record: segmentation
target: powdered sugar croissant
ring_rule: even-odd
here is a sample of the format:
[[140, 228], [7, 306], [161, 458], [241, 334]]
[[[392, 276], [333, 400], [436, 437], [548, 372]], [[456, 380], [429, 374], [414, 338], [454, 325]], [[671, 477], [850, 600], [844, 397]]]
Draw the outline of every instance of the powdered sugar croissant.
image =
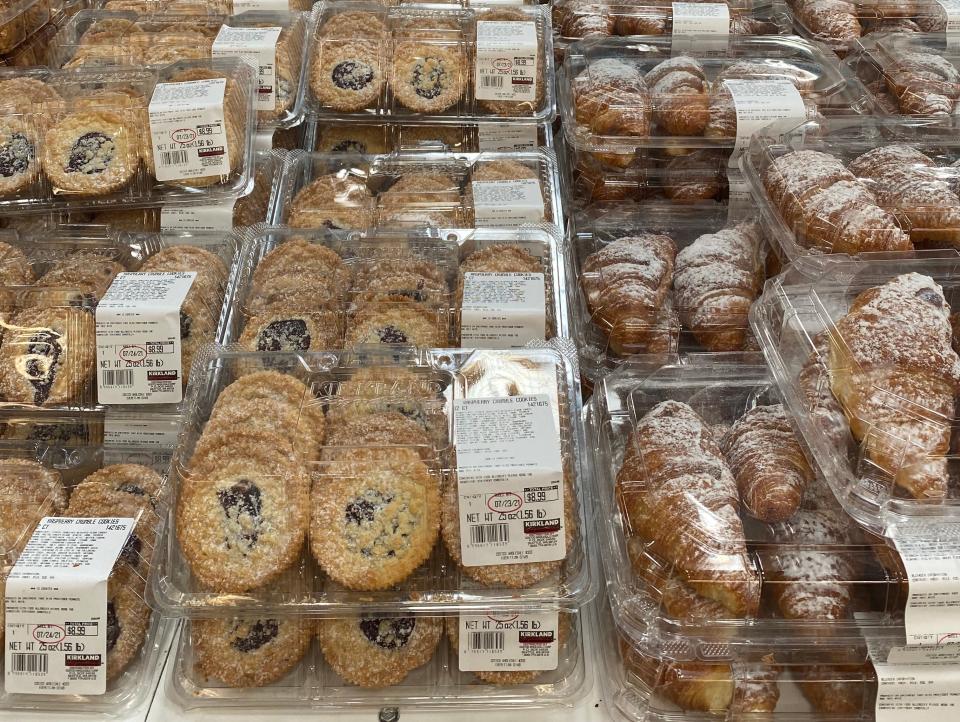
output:
[[828, 365], [832, 390], [844, 410], [855, 438], [860, 442], [870, 462], [893, 477], [895, 486], [905, 494], [918, 499], [943, 498], [947, 492], [947, 453], [949, 449], [951, 423], [955, 413], [954, 395], [960, 388], [960, 359], [951, 344], [950, 310], [940, 286], [929, 277], [910, 272], [858, 294], [847, 314], [836, 323], [836, 333], [831, 333]]
[[703, 420], [685, 403], [669, 400], [657, 405], [638, 421], [635, 433], [628, 444], [623, 463], [617, 477], [617, 493], [631, 532], [649, 542], [652, 552], [673, 566], [674, 572], [699, 594], [722, 604], [733, 616], [750, 617], [756, 614], [759, 602], [758, 580], [747, 552], [735, 482], [712, 433]]
[[890, 91], [898, 98], [901, 112], [906, 115], [950, 115], [960, 94], [960, 72], [951, 61], [933, 52], [899, 51], [895, 62], [886, 70], [885, 77]]
[[684, 56], [677, 56], [661, 62], [646, 74], [645, 80], [650, 91], [654, 117], [660, 129], [669, 135], [690, 136], [701, 135], [709, 119], [708, 102], [708, 85], [703, 68], [695, 58]]

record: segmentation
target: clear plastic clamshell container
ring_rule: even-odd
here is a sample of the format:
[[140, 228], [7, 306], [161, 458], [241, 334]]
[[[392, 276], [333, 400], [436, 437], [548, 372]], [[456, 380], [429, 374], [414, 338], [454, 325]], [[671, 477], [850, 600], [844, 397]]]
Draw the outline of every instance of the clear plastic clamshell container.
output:
[[0, 53], [10, 53], [33, 33], [50, 20], [51, 16], [51, 11], [59, 6], [61, 0], [16, 0], [5, 5], [0, 14]]
[[788, 0], [793, 12], [794, 28], [799, 35], [822, 43], [842, 57], [855, 50], [861, 40], [872, 40], [878, 36], [889, 34], [904, 34], [937, 33], [945, 31], [948, 26], [948, 15], [943, 5], [935, 1], [919, 0], [897, 3], [890, 0], [858, 0], [846, 3], [835, 2], [824, 3], [813, 0]]
[[953, 118], [883, 118], [837, 117], [807, 122], [790, 129], [768, 128], [755, 135], [741, 161], [743, 171], [774, 248], [788, 261], [815, 254], [902, 254], [919, 249], [960, 247], [960, 124]]
[[960, 96], [960, 45], [956, 42], [954, 33], [909, 34], [887, 33], [863, 38], [845, 61], [874, 97], [878, 113], [894, 115], [923, 116], [953, 116]]
[[[670, 35], [674, 33], [674, 4], [667, 1], [631, 3], [615, 0], [557, 0], [552, 7], [553, 26], [556, 34], [555, 44], [567, 42], [590, 36], [637, 36]], [[725, 33], [717, 29], [717, 34], [744, 35], [792, 35], [792, 17], [785, 3], [774, 0], [736, 0], [732, 2], [715, 4], [727, 6], [725, 19], [722, 12], [711, 12], [700, 21], [711, 26], [726, 20]], [[696, 34], [685, 26], [681, 32]]]
[[328, 122], [314, 115], [303, 146], [305, 150], [326, 153], [384, 154], [415, 151], [472, 153], [483, 152], [521, 152], [553, 147], [553, 133], [549, 124], [495, 122], [452, 125], [382, 119], [377, 122], [352, 122], [348, 123]]
[[230, 286], [234, 259], [240, 246], [233, 234], [175, 234], [110, 232], [102, 226], [76, 230], [58, 229], [38, 236], [9, 231], [2, 238], [0, 305], [4, 318], [4, 332], [0, 350], [0, 407], [59, 409], [98, 409], [95, 307], [118, 273], [129, 271], [181, 271], [187, 268], [197, 271], [196, 294], [189, 297], [181, 313], [181, 336], [185, 375], [193, 358], [205, 344], [221, 339], [225, 326], [225, 302]]
[[558, 99], [567, 138], [575, 147], [597, 153], [601, 160], [629, 154], [638, 148], [668, 150], [683, 154], [699, 148], [733, 150], [737, 139], [738, 111], [726, 80], [788, 81], [797, 88], [807, 117], [839, 112], [854, 113], [871, 112], [872, 103], [862, 86], [823, 46], [795, 37], [732, 37], [724, 53], [713, 53], [708, 49], [692, 48], [679, 57], [672, 52], [671, 38], [654, 36], [641, 38], [587, 38], [571, 46], [558, 77]]
[[39, 27], [14, 48], [5, 53], [0, 54], [0, 65], [11, 67], [26, 67], [47, 65], [52, 42], [59, 29], [55, 21], [51, 21]]
[[[607, 520], [599, 540], [611, 606], [618, 628], [648, 655], [682, 661], [726, 661], [757, 650], [797, 650], [815, 658], [817, 649], [857, 645], [865, 626], [902, 635], [908, 581], [898, 555], [884, 540], [860, 531], [837, 504], [825, 482], [819, 479], [766, 368], [760, 363], [694, 360], [659, 365], [659, 359], [636, 358], [602, 380], [587, 407], [587, 443], [594, 448], [599, 517]], [[860, 613], [872, 613], [869, 622], [854, 617]]]
[[[249, 189], [253, 174], [252, 147], [256, 122], [253, 113], [254, 72], [246, 62], [233, 58], [184, 61], [159, 69], [116, 67], [76, 70], [0, 69], [0, 149], [11, 160], [0, 171], [0, 211], [6, 213], [128, 206], [157, 206], [166, 203], [199, 204], [217, 202], [243, 195]], [[180, 145], [154, 153], [148, 110], [156, 89], [165, 84], [224, 79], [224, 101], [209, 111], [200, 133], [187, 128], [172, 141]], [[179, 166], [188, 176], [162, 182], [156, 178]], [[210, 134], [209, 142], [223, 145], [196, 146], [197, 137]], [[173, 109], [164, 111], [163, 122], [170, 126]], [[161, 123], [154, 128], [159, 134], [165, 126]], [[208, 83], [213, 94], [218, 83]]]
[[[161, 13], [198, 15], [203, 14], [225, 14], [229, 15], [241, 13], [250, 3], [236, 3], [232, 0], [152, 0], [91, 0], [89, 7], [112, 12], [133, 12], [143, 15], [151, 15]], [[280, 1], [279, 6], [287, 5], [285, 9], [291, 12], [303, 12], [310, 11], [311, 7], [309, 0], [288, 0], [287, 4]]]
[[[137, 67], [164, 66], [184, 60], [229, 56], [229, 47], [242, 47], [254, 52], [261, 63], [257, 70], [254, 105], [260, 127], [290, 127], [302, 121], [307, 80], [305, 71], [310, 17], [303, 13], [269, 12], [250, 12], [235, 16], [161, 13], [156, 15], [142, 15], [134, 11], [82, 10], [69, 20], [53, 40], [49, 61], [50, 66], [68, 69], [123, 65]], [[262, 61], [272, 48], [273, 52], [268, 64]], [[225, 26], [235, 31], [222, 31]]]
[[360, 155], [345, 153], [291, 153], [275, 201], [273, 221], [294, 227], [357, 230], [386, 226], [412, 228], [437, 227], [451, 228], [504, 227], [543, 223], [561, 224], [563, 216], [556, 157], [551, 149], [540, 149], [521, 153], [476, 153], [406, 152], [383, 155]]
[[891, 535], [899, 528], [960, 518], [960, 505], [956, 499], [957, 415], [954, 398], [960, 361], [951, 347], [957, 320], [951, 309], [960, 306], [960, 258], [956, 251], [931, 251], [915, 258], [881, 259], [832, 258], [819, 263], [801, 259], [787, 273], [770, 281], [751, 315], [751, 323], [776, 380], [806, 442], [839, 501], [858, 522], [877, 533]]
[[[349, 709], [398, 706], [407, 709], [451, 708], [484, 710], [571, 707], [581, 699], [591, 684], [585, 660], [584, 628], [589, 622], [579, 613], [561, 614], [558, 629], [559, 649], [556, 669], [545, 671], [472, 672], [459, 670], [457, 618], [409, 614], [399, 617], [369, 614], [356, 617], [315, 620], [292, 617], [262, 620], [196, 619], [184, 623], [167, 682], [167, 694], [185, 709]], [[223, 662], [217, 646], [259, 631], [256, 625], [278, 633], [274, 639], [287, 637], [282, 659], [268, 669], [253, 669], [257, 662], [240, 662], [232, 668]]]
[[[138, 521], [110, 576], [107, 592], [107, 689], [103, 695], [59, 695], [0, 692], [0, 711], [30, 711], [66, 715], [88, 713], [119, 715], [144, 703], [156, 689], [164, 656], [169, 648], [175, 625], [150, 610], [143, 597], [152, 551], [157, 542], [165, 501], [167, 467], [150, 463], [157, 458], [157, 448], [105, 444], [103, 414], [92, 413], [57, 414], [3, 410], [0, 414], [0, 506], [6, 518], [0, 537], [0, 590], [19, 554], [43, 516], [132, 517]], [[179, 420], [168, 416], [165, 423], [175, 430]]]
[[554, 66], [549, 9], [538, 5], [511, 7], [474, 7], [469, 9], [447, 5], [387, 7], [375, 2], [336, 2], [318, 4], [314, 10], [316, 29], [310, 53], [309, 81], [311, 108], [328, 119], [369, 119], [376, 116], [396, 116], [456, 124], [504, 119], [551, 123], [555, 115]]
[[594, 382], [635, 354], [662, 354], [672, 352], [730, 352], [758, 350], [749, 329], [748, 310], [761, 291], [766, 273], [767, 246], [757, 223], [749, 218], [729, 218], [726, 204], [684, 206], [620, 203], [600, 204], [572, 216], [570, 242], [577, 288], [571, 287], [573, 325], [582, 376]]
[[[585, 533], [591, 518], [579, 416], [579, 389], [570, 360], [552, 348], [500, 351], [451, 350], [276, 353], [219, 349], [195, 364], [187, 403], [188, 411], [174, 463], [174, 500], [168, 520], [167, 544], [155, 558], [150, 603], [165, 614], [192, 618], [293, 615], [330, 618], [359, 612], [401, 614], [475, 610], [495, 612], [510, 609], [577, 611], [595, 590]], [[460, 399], [545, 394], [558, 424], [564, 476], [565, 558], [559, 561], [462, 566], [457, 489], [454, 406]], [[225, 454], [237, 461], [215, 471], [208, 462]], [[249, 414], [256, 414], [257, 423], [237, 428]], [[371, 464], [382, 470], [364, 474]]]
[[757, 719], [788, 722], [827, 719], [838, 722], [860, 722], [874, 719], [877, 684], [874, 668], [867, 659], [865, 644], [854, 644], [845, 648], [827, 643], [818, 650], [788, 654], [764, 644], [740, 648], [733, 659], [679, 661], [654, 655], [638, 647], [615, 621], [608, 605], [602, 602], [596, 604], [597, 651], [603, 700], [611, 719], [617, 722], [707, 722], [718, 719]]
[[[569, 273], [564, 246], [553, 225], [512, 229], [440, 229], [433, 231], [374, 230], [367, 233], [325, 230], [307, 231], [278, 227], [251, 229], [241, 257], [224, 338], [251, 351], [314, 351], [344, 348], [365, 349], [412, 345], [420, 348], [470, 346], [508, 348], [570, 335], [568, 301]], [[516, 281], [535, 273], [535, 283], [528, 289], [513, 290], [518, 303], [525, 298], [526, 308], [501, 307], [500, 320], [492, 326], [462, 312], [466, 273], [516, 274]], [[305, 279], [294, 278], [308, 270], [318, 277]], [[539, 292], [542, 275], [542, 301], [532, 296]]]

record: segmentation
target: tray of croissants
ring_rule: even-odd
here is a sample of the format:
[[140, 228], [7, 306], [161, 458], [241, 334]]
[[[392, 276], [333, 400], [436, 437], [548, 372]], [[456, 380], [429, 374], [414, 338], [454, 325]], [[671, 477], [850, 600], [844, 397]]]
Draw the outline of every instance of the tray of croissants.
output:
[[913, 258], [872, 259], [841, 257], [801, 259], [777, 279], [770, 281], [751, 315], [752, 326], [797, 427], [835, 495], [847, 512], [870, 530], [889, 536], [934, 522], [960, 520], [957, 395], [960, 390], [960, 357], [957, 353], [960, 303], [960, 253], [954, 250], [920, 252]]
[[579, 283], [572, 304], [573, 325], [583, 377], [591, 382], [622, 364], [630, 355], [681, 352], [738, 352], [759, 350], [749, 330], [748, 311], [763, 288], [764, 278], [777, 272], [777, 258], [769, 252], [763, 229], [749, 214], [742, 217], [723, 203], [676, 205], [661, 202], [635, 203], [600, 203], [571, 217], [571, 254]]
[[844, 512], [821, 475], [764, 363], [691, 355], [659, 365], [655, 357], [635, 357], [598, 383], [586, 411], [588, 443], [594, 446], [600, 517], [609, 520], [599, 541], [611, 606], [619, 631], [646, 654], [678, 660], [715, 658], [719, 649], [734, 655], [768, 645], [811, 652], [826, 639], [839, 647], [862, 643], [865, 626], [890, 635], [902, 635], [908, 584], [903, 564], [890, 541], [861, 529]]
[[960, 248], [960, 123], [954, 118], [835, 117], [805, 122], [787, 130], [769, 127], [752, 137], [749, 148], [740, 163], [772, 243], [788, 261], [815, 254], [897, 254], [904, 256], [929, 249]]
[[673, 54], [671, 36], [651, 36], [638, 42], [636, 38], [588, 37], [570, 47], [558, 78], [559, 105], [567, 139], [581, 149], [622, 154], [639, 147], [676, 148], [678, 152], [699, 148], [734, 148], [738, 135], [738, 108], [731, 90], [736, 81], [772, 81], [794, 85], [807, 118], [839, 112], [855, 113], [872, 112], [873, 102], [860, 81], [823, 46], [792, 36], [731, 36], [724, 55], [694, 48], [680, 55]]

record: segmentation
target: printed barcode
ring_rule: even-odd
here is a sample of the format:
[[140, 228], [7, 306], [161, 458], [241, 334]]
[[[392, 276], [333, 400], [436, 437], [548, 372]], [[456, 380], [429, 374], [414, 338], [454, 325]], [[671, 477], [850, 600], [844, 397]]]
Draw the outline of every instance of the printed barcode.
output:
[[470, 540], [472, 544], [501, 543], [509, 542], [510, 537], [508, 524], [486, 524], [484, 525], [474, 525], [470, 527]]
[[501, 76], [481, 76], [481, 83], [482, 87], [502, 88], [504, 84], [504, 78]]
[[504, 649], [504, 632], [500, 631], [485, 631], [481, 632], [470, 632], [470, 637], [469, 641], [470, 649], [476, 650], [501, 651]]
[[112, 387], [131, 387], [134, 383], [134, 370], [104, 370], [102, 374], [102, 382], [103, 386]]
[[34, 653], [12, 653], [11, 657], [12, 671], [16, 673], [23, 673], [46, 674], [48, 671], [48, 654]]
[[187, 151], [182, 150], [180, 151], [171, 151], [161, 152], [161, 163], [166, 166], [187, 164], [189, 160]]

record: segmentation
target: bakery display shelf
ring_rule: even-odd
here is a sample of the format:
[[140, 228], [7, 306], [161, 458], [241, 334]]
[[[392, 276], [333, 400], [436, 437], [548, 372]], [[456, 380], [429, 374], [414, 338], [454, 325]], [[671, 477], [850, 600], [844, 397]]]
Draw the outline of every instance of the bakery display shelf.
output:
[[5, 285], [0, 286], [0, 303], [7, 318], [0, 351], [0, 405], [4, 408], [58, 410], [93, 410], [105, 408], [98, 398], [95, 312], [97, 304], [119, 273], [130, 271], [182, 271], [185, 267], [197, 272], [197, 278], [180, 314], [182, 353], [185, 377], [194, 356], [204, 344], [224, 338], [226, 320], [225, 303], [232, 287], [234, 262], [241, 246], [238, 238], [232, 233], [208, 234], [110, 232], [105, 226], [61, 227], [37, 235], [13, 230], [3, 231], [0, 266]]
[[223, 26], [247, 33], [228, 39], [235, 44], [245, 43], [254, 48], [261, 63], [269, 43], [264, 37], [256, 38], [251, 34], [259, 29], [280, 29], [273, 43], [274, 52], [269, 64], [265, 63], [257, 68], [254, 101], [258, 125], [261, 130], [292, 127], [303, 120], [307, 78], [305, 70], [311, 28], [309, 15], [302, 13], [272, 12], [249, 12], [234, 16], [210, 14], [177, 15], [169, 12], [149, 16], [133, 11], [81, 10], [66, 23], [52, 40], [47, 63], [52, 67], [71, 69], [120, 65], [136, 67], [164, 66], [178, 61], [211, 58], [216, 50], [218, 57], [223, 57], [224, 49], [215, 47]]
[[594, 383], [626, 362], [633, 354], [662, 354], [674, 352], [734, 352], [758, 350], [749, 328], [748, 310], [759, 295], [767, 273], [768, 247], [759, 225], [748, 215], [739, 217], [725, 204], [624, 203], [597, 204], [571, 216], [569, 241], [575, 284], [570, 290], [573, 335], [578, 349], [582, 376]]
[[[382, 155], [362, 155], [350, 153], [290, 153], [275, 200], [272, 221], [293, 227], [362, 230], [374, 227], [394, 227], [421, 229], [426, 227], [469, 228], [482, 226], [505, 227], [548, 222], [561, 227], [563, 215], [560, 181], [555, 153], [548, 148], [515, 153], [400, 152]], [[482, 200], [477, 203], [474, 183], [484, 184]]]
[[[183, 61], [157, 69], [114, 66], [93, 69], [53, 70], [44, 68], [0, 69], [0, 92], [8, 99], [1, 117], [0, 146], [15, 160], [0, 189], [0, 209], [4, 213], [48, 213], [53, 211], [175, 204], [191, 205], [223, 201], [249, 193], [253, 177], [253, 140], [256, 123], [253, 110], [254, 70], [239, 58], [220, 59]], [[212, 113], [223, 119], [208, 126], [220, 130], [220, 140], [212, 136], [202, 155], [197, 146], [183, 146], [197, 141], [199, 134], [178, 136], [176, 143], [191, 150], [155, 152], [147, 110], [157, 88], [174, 93], [179, 89], [171, 84], [207, 81], [213, 95], [222, 78], [223, 100]], [[164, 177], [172, 167], [186, 165], [185, 178], [158, 181], [158, 160]]]
[[[555, 669], [543, 671], [515, 671], [475, 672], [459, 670], [457, 618], [408, 614], [402, 617], [370, 617], [313, 620], [287, 617], [255, 622], [226, 619], [186, 621], [171, 659], [172, 668], [167, 681], [167, 695], [184, 709], [277, 710], [312, 709], [316, 714], [339, 709], [398, 706], [410, 712], [453, 708], [483, 711], [573, 707], [590, 689], [590, 664], [584, 645], [585, 613], [560, 613], [556, 632], [559, 646]], [[252, 669], [250, 662], [237, 664], [219, 653], [233, 637], [271, 622], [278, 627], [278, 639], [296, 639], [279, 650], [263, 652], [277, 661], [268, 669]], [[375, 646], [382, 639], [388, 651]]]
[[[730, 150], [738, 146], [738, 113], [729, 82], [752, 81], [787, 82], [797, 90], [795, 113], [810, 117], [840, 113], [855, 114], [872, 112], [873, 102], [861, 84], [824, 46], [793, 36], [731, 37], [727, 52], [716, 57], [706, 48], [685, 50], [683, 55], [674, 56], [670, 37], [651, 36], [639, 41], [634, 38], [586, 38], [571, 46], [558, 76], [558, 101], [568, 142], [580, 149], [621, 157], [639, 148], [687, 151], [698, 148]], [[737, 92], [750, 93], [749, 83]]]
[[[253, 351], [299, 351], [347, 348], [374, 350], [406, 345], [455, 347], [480, 343], [519, 348], [530, 342], [570, 336], [568, 301], [569, 271], [565, 247], [552, 224], [508, 229], [466, 229], [339, 231], [326, 230], [308, 231], [279, 227], [251, 229], [239, 263], [235, 292], [232, 296], [224, 338]], [[495, 327], [480, 331], [474, 318], [465, 336], [461, 310], [467, 273], [495, 273], [533, 283], [528, 290], [516, 288], [517, 299], [526, 299], [527, 308], [502, 308], [502, 338], [477, 337], [477, 333], [499, 334]], [[276, 267], [294, 275], [307, 257], [329, 269], [325, 276], [304, 287], [284, 283], [273, 289]], [[389, 333], [373, 333], [378, 322], [394, 329]], [[530, 295], [542, 293], [542, 302]], [[288, 330], [278, 335], [280, 325]]]
[[[384, 116], [454, 125], [487, 121], [520, 120], [549, 123], [555, 118], [554, 67], [549, 8], [539, 5], [508, 7], [476, 7], [399, 5], [391, 8], [374, 2], [335, 1], [314, 6], [315, 33], [309, 59], [309, 108], [329, 120], [369, 120]], [[514, 59], [491, 61], [499, 49]], [[523, 23], [523, 30], [503, 26]]]
[[763, 650], [818, 657], [825, 647], [859, 645], [866, 627], [890, 637], [902, 637], [908, 590], [907, 573], [895, 549], [883, 539], [857, 530], [834, 499], [793, 426], [797, 423], [780, 401], [776, 385], [760, 359], [714, 360], [701, 355], [682, 363], [636, 357], [598, 383], [587, 409], [587, 438], [594, 454], [600, 518], [611, 520], [600, 539], [611, 609], [621, 634], [649, 656], [683, 662], [723, 662]]
[[[151, 604], [168, 616], [288, 615], [334, 617], [352, 613], [428, 613], [515, 608], [575, 610], [592, 597], [595, 587], [586, 532], [592, 522], [589, 481], [582, 475], [583, 445], [578, 419], [580, 400], [572, 362], [554, 348], [501, 351], [431, 350], [273, 353], [216, 348], [195, 363], [187, 404], [188, 412], [173, 465], [174, 499], [167, 522], [167, 544], [157, 552], [150, 587]], [[563, 523], [551, 533], [564, 535], [565, 558], [558, 561], [462, 566], [457, 491], [454, 404], [463, 399], [517, 397], [544, 396], [559, 435], [562, 476]], [[369, 491], [402, 501], [371, 506], [372, 523], [382, 515], [401, 514], [406, 532], [382, 522], [406, 539], [392, 554], [378, 546], [365, 557], [350, 542], [362, 521], [328, 511], [359, 482], [370, 463], [394, 470], [375, 479], [395, 491]], [[260, 426], [223, 438], [223, 423], [246, 410], [247, 397], [261, 399]], [[231, 464], [216, 470], [207, 462], [225, 455], [236, 458], [253, 480], [236, 477]], [[242, 543], [223, 543], [222, 528], [230, 540], [252, 524], [262, 531]], [[260, 503], [249, 508], [240, 489], [249, 486]], [[250, 550], [265, 544], [271, 547], [269, 555]], [[240, 527], [229, 523], [236, 504]]]
[[957, 122], [949, 118], [872, 118], [838, 117], [804, 123], [792, 128], [768, 128], [752, 137], [749, 151], [741, 160], [743, 172], [773, 245], [786, 260], [834, 255], [895, 256], [922, 255], [923, 250], [960, 247], [960, 146], [957, 142]]
[[[57, 715], [82, 713], [120, 715], [142, 704], [153, 693], [157, 669], [168, 650], [176, 624], [149, 610], [143, 595], [152, 551], [159, 539], [161, 511], [165, 504], [169, 450], [157, 445], [141, 446], [134, 439], [104, 439], [104, 415], [96, 413], [49, 413], [0, 411], [0, 488], [3, 494], [3, 507], [17, 522], [5, 524], [0, 535], [0, 582], [4, 580], [43, 516], [101, 517], [114, 516], [136, 518], [136, 524], [111, 574], [107, 590], [107, 615], [113, 615], [118, 634], [107, 633], [105, 693], [57, 695], [0, 691], [0, 711]], [[178, 418], [169, 416], [157, 420], [157, 427], [176, 433]]]
[[[796, 260], [789, 271], [770, 281], [751, 314], [751, 323], [776, 381], [804, 439], [833, 492], [850, 516], [875, 534], [894, 535], [900, 530], [922, 529], [926, 524], [957, 520], [960, 510], [955, 495], [957, 414], [954, 399], [960, 361], [951, 346], [960, 259], [956, 251], [932, 251], [915, 258], [871, 259], [840, 257]], [[874, 316], [878, 305], [886, 310]]]

